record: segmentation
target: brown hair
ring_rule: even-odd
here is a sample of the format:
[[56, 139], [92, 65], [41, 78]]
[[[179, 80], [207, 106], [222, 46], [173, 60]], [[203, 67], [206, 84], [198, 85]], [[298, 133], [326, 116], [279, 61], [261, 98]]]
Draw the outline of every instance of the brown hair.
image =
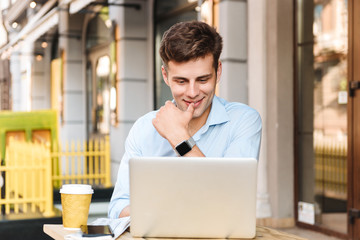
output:
[[191, 21], [189, 22], [181, 22], [174, 25], [164, 33], [161, 43], [159, 52], [163, 62], [165, 69], [167, 69], [169, 61], [183, 62], [204, 57], [209, 54], [213, 54], [213, 66], [217, 72], [219, 58], [222, 51], [222, 38], [216, 30], [216, 29], [203, 22], [197, 21]]

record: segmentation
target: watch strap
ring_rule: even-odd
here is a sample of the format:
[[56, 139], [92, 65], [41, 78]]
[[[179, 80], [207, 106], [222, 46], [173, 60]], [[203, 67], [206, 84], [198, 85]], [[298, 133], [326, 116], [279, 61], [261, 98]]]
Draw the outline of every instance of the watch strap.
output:
[[192, 149], [196, 144], [195, 140], [191, 137], [186, 141], [189, 143], [189, 144]]
[[176, 151], [179, 156], [183, 156], [188, 153], [188, 152], [192, 150], [192, 149], [196, 144], [195, 140], [191, 137], [187, 140], [185, 140], [176, 145], [174, 150]]

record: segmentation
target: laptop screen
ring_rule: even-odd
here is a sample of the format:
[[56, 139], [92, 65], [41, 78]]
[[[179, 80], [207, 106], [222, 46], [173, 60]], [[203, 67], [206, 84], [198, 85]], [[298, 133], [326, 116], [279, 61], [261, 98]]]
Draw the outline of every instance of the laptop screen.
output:
[[134, 237], [175, 237], [198, 238], [254, 238], [256, 230], [256, 196], [257, 160], [250, 158], [198, 158], [176, 157], [140, 157], [130, 159], [130, 192], [131, 232]]

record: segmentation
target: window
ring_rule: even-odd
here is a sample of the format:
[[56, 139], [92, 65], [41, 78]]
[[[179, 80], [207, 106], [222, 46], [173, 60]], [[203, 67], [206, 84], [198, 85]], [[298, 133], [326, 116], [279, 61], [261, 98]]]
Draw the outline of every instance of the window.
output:
[[347, 198], [347, 71], [348, 37], [347, 33], [348, 25], [347, 0], [315, 0], [303, 1], [297, 0], [297, 60], [297, 90], [298, 127], [297, 131], [298, 147], [298, 199], [299, 203], [298, 221], [302, 221], [301, 206], [314, 206], [315, 217], [312, 222], [305, 219], [305, 223], [319, 226], [324, 229], [328, 229], [336, 232], [347, 233], [347, 216], [346, 212]]
[[155, 56], [155, 88], [154, 86], [155, 95], [155, 109], [157, 109], [164, 105], [165, 101], [172, 99], [172, 95], [170, 90], [163, 80], [161, 72], [162, 61], [159, 55], [160, 42], [165, 31], [171, 27], [175, 23], [184, 21], [197, 20], [197, 11], [195, 10], [197, 6], [197, 1], [180, 0], [174, 1], [163, 0], [159, 0], [155, 2]]

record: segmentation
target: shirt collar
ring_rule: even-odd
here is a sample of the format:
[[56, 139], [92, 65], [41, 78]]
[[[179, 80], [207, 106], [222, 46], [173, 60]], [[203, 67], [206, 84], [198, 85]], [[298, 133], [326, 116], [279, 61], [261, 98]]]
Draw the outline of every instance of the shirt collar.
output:
[[[196, 142], [197, 141], [199, 140], [201, 135], [205, 133], [209, 128], [210, 126], [215, 125], [221, 124], [229, 121], [230, 119], [227, 112], [225, 108], [225, 102], [215, 95], [214, 96], [212, 102], [211, 109], [208, 117], [206, 122], [202, 128], [194, 134], [193, 138]], [[176, 104], [174, 99], [171, 101], [175, 104]]]
[[193, 138], [196, 142], [197, 141], [201, 138], [201, 135], [207, 132], [210, 126], [215, 125], [221, 124], [225, 122], [229, 121], [229, 117], [227, 113], [224, 105], [221, 101], [217, 96], [214, 96], [210, 112], [206, 122], [202, 128], [194, 134]]
[[230, 120], [230, 119], [224, 105], [216, 95], [215, 94], [212, 103], [211, 110], [209, 114], [208, 118], [205, 125], [209, 126], [214, 125], [220, 124], [226, 122]]

